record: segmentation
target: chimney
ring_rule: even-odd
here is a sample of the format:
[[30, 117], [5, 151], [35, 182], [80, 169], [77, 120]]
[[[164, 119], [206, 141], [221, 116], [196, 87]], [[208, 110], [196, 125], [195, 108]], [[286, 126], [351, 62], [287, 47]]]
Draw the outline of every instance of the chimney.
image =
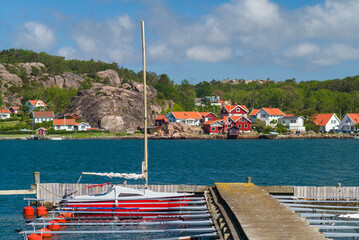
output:
[[269, 106], [270, 109], [273, 107]]

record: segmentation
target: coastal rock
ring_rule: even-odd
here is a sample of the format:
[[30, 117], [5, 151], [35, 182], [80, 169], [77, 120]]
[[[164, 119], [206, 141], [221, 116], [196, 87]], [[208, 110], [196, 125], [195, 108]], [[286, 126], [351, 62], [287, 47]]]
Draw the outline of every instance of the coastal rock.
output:
[[33, 62], [29, 63], [20, 63], [19, 62], [18, 67], [24, 68], [28, 74], [31, 74], [32, 72], [32, 67], [35, 67], [39, 69], [40, 70], [46, 67], [45, 66], [45, 65], [39, 62]]
[[107, 69], [109, 70], [101, 71], [96, 73], [101, 79], [104, 83], [106, 85], [117, 87], [120, 87], [121, 85], [122, 79], [121, 79], [116, 71], [111, 69]]
[[[112, 131], [121, 131], [134, 130], [139, 126], [143, 125], [144, 112], [143, 101], [143, 96], [140, 92], [111, 86], [101, 86], [99, 87], [93, 87], [87, 90], [80, 90], [77, 96], [75, 96], [68, 111], [77, 113], [83, 118], [89, 121], [91, 126]], [[148, 103], [148, 119], [149, 125], [154, 124], [154, 118], [160, 114], [163, 110], [167, 108], [174, 103], [171, 101], [164, 101], [162, 106], [154, 101], [150, 101], [157, 95], [151, 95], [157, 91], [151, 87], [149, 88]]]
[[164, 128], [164, 136], [174, 137], [178, 137], [184, 135], [198, 134], [201, 133], [201, 127], [199, 126], [192, 126], [184, 123], [178, 122], [176, 123], [170, 123], [166, 126]]
[[[9, 87], [14, 85], [20, 87], [24, 84], [22, 84], [22, 79], [18, 76], [15, 74], [8, 72], [5, 66], [6, 65], [0, 64], [0, 82], [1, 80], [3, 87], [6, 83]], [[2, 87], [1, 85], [0, 87]]]
[[54, 75], [47, 77], [47, 81], [45, 82], [43, 82], [43, 86], [47, 88], [53, 85], [62, 88], [74, 88], [78, 89], [80, 86], [80, 82], [84, 81], [84, 79], [78, 75], [68, 72], [64, 72], [64, 76]]

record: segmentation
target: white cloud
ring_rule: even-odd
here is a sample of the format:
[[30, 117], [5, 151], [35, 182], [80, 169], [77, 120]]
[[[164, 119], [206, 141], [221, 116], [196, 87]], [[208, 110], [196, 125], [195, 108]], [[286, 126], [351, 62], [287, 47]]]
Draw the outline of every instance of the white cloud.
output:
[[76, 49], [69, 47], [64, 47], [58, 50], [58, 55], [65, 57], [67, 59], [76, 59], [78, 57], [78, 53], [77, 53]]
[[133, 22], [129, 16], [125, 15], [123, 16], [117, 16], [102, 22], [93, 20], [85, 20], [75, 25], [72, 29], [72, 37], [74, 40], [78, 49], [78, 54], [86, 58], [100, 59], [106, 61], [114, 61], [120, 63], [120, 64], [133, 62], [139, 58], [135, 53], [135, 49], [132, 45], [134, 41], [134, 36], [135, 27]]
[[231, 56], [231, 49], [229, 48], [219, 48], [221, 49], [211, 47], [201, 46], [197, 46], [190, 48], [186, 51], [186, 55], [190, 61], [191, 60], [203, 62], [207, 62], [212, 63], [229, 59]]
[[17, 34], [15, 38], [15, 44], [17, 47], [29, 49], [37, 51], [42, 51], [51, 49], [55, 43], [56, 39], [51, 29], [48, 27], [38, 22], [34, 21], [29, 21], [31, 22], [27, 22], [19, 28]]
[[304, 57], [320, 53], [320, 48], [317, 46], [313, 44], [309, 43], [303, 43], [305, 44], [301, 44], [293, 48], [289, 49], [284, 52], [284, 56], [287, 57], [292, 58], [290, 57], [297, 58]]

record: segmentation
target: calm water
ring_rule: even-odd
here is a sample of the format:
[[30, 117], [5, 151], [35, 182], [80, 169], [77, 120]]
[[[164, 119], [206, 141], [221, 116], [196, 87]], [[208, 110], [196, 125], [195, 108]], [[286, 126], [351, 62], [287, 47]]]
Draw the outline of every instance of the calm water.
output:
[[[251, 176], [254, 183], [260, 185], [335, 185], [339, 182], [346, 186], [358, 186], [359, 158], [359, 140], [351, 139], [310, 139], [306, 140], [149, 140], [149, 178], [150, 184], [188, 184], [209, 185], [215, 182], [245, 182], [247, 176]], [[0, 190], [13, 189], [29, 189], [33, 181], [33, 171], [40, 171], [42, 182], [76, 182], [82, 171], [113, 172], [141, 173], [141, 162], [143, 158], [143, 140], [79, 140], [57, 141], [16, 141], [0, 141]], [[22, 209], [24, 205], [23, 196], [0, 196], [0, 239], [23, 239], [14, 233], [14, 229], [23, 227], [22, 216]], [[88, 176], [84, 176], [81, 181], [89, 183], [122, 182], [122, 180]]]

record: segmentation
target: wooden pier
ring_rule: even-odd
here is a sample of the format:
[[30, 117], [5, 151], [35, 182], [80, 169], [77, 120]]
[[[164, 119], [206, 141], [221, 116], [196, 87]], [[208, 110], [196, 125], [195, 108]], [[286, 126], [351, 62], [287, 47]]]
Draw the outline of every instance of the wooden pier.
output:
[[325, 238], [324, 234], [321, 234], [318, 229], [312, 227], [302, 218], [297, 215], [288, 208], [281, 204], [267, 192], [261, 188], [251, 183], [216, 183], [215, 185], [219, 194], [233, 214], [232, 219], [237, 220], [239, 225], [237, 228], [241, 239], [256, 240], [300, 239], [301, 240], [324, 240]]

